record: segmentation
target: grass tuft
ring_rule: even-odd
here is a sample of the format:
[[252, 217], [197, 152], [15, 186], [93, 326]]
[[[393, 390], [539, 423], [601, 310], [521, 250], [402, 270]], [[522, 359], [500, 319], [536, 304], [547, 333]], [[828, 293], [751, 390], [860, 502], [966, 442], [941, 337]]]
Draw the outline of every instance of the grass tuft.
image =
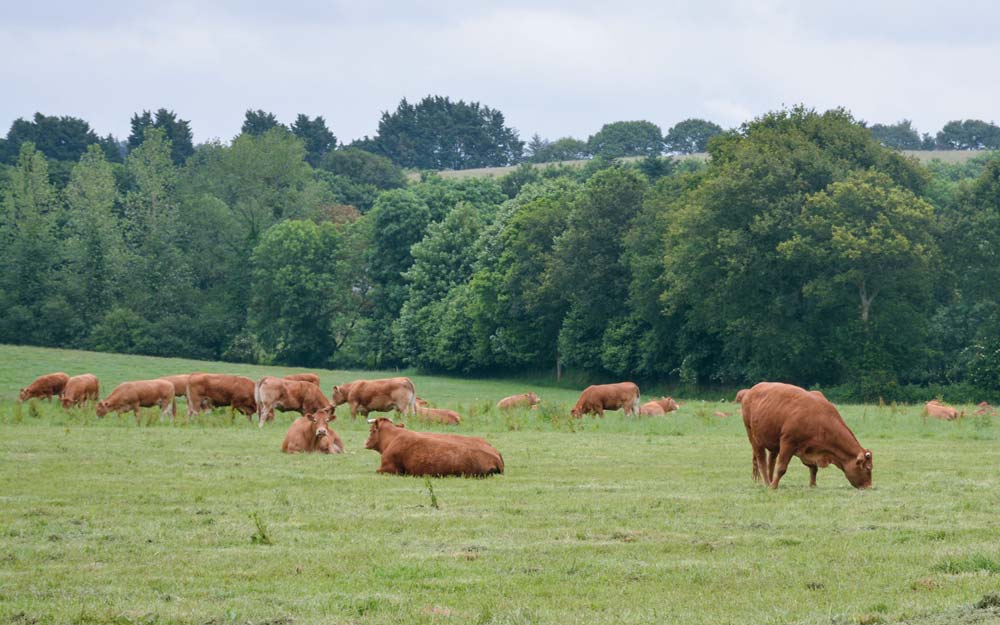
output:
[[272, 545], [273, 543], [269, 531], [268, 526], [258, 512], [254, 511], [250, 516], [254, 523], [255, 527], [255, 533], [251, 535], [250, 542], [257, 545]]
[[935, 570], [950, 574], [973, 573], [983, 571], [993, 574], [1000, 573], [1000, 560], [981, 554], [974, 554], [967, 557], [947, 559], [935, 566]]

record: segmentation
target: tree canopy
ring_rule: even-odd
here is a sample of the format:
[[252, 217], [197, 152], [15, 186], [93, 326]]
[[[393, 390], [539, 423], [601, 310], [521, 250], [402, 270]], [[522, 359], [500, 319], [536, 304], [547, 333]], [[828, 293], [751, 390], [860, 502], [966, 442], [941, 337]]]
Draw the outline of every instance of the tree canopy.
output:
[[684, 154], [706, 152], [708, 141], [713, 137], [723, 133], [723, 129], [715, 123], [701, 119], [693, 118], [682, 121], [670, 128], [664, 139], [665, 148], [667, 152]]

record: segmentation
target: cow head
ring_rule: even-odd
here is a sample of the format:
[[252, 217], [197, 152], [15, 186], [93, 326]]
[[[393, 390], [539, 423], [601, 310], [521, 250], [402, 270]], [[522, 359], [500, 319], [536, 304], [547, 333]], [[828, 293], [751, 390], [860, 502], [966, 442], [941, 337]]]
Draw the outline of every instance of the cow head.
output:
[[394, 423], [388, 418], [381, 417], [374, 419], [369, 419], [370, 429], [369, 437], [365, 441], [364, 448], [381, 452], [382, 450], [381, 431], [397, 428], [403, 429], [405, 425], [401, 423]]
[[68, 398], [64, 396], [60, 396], [60, 402], [63, 409], [67, 409], [71, 406], [73, 402]]
[[674, 411], [679, 409], [679, 404], [671, 397], [667, 397], [662, 400], [663, 402], [663, 407], [666, 412]]
[[303, 415], [312, 423], [310, 423], [314, 438], [321, 439], [331, 434], [328, 427], [329, 415], [327, 412], [321, 410], [311, 414]]
[[25, 388], [20, 389], [19, 396], [19, 401], [24, 401], [28, 399], [30, 395], [30, 391], [29, 388], [25, 387]]
[[96, 414], [98, 417], [102, 417], [106, 415], [109, 411], [109, 406], [107, 401], [103, 400], [98, 402], [95, 408]]
[[847, 462], [843, 468], [846, 476], [850, 483], [856, 488], [863, 489], [872, 487], [872, 472], [873, 464], [871, 451], [867, 449], [863, 449], [858, 455]]
[[538, 395], [534, 392], [530, 392], [526, 395], [530, 401], [532, 405], [538, 404], [540, 401]]
[[346, 402], [349, 388], [345, 385], [341, 385], [332, 387], [331, 395], [334, 406], [338, 406]]
[[578, 418], [583, 416], [583, 410], [577, 407], [574, 407], [571, 411], [571, 415], [574, 417]]

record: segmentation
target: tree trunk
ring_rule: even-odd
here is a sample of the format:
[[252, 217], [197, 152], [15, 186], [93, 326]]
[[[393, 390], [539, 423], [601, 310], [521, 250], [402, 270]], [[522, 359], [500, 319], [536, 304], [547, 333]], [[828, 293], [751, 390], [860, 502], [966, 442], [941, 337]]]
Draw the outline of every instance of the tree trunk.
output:
[[556, 359], [556, 375], [557, 381], [561, 381], [562, 375], [562, 366], [561, 355], [557, 354]]
[[865, 280], [863, 278], [859, 285], [859, 294], [861, 306], [861, 318], [864, 324], [867, 325], [869, 320], [870, 308], [873, 301], [878, 294], [879, 290], [877, 288], [872, 291], [870, 295], [868, 293]]

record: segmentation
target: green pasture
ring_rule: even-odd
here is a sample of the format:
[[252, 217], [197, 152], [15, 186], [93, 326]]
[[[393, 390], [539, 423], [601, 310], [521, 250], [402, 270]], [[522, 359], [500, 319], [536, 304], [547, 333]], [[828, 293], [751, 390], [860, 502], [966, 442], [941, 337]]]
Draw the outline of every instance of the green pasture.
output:
[[[119, 381], [194, 371], [231, 372], [255, 377], [301, 370], [0, 345], [0, 624], [69, 623], [99, 624], [574, 623], [782, 624], [1000, 623], [1000, 425], [995, 417], [969, 416], [957, 422], [926, 421], [913, 406], [840, 406], [842, 413], [863, 444], [874, 451], [874, 490], [855, 491], [835, 467], [820, 471], [818, 488], [808, 489], [808, 471], [795, 460], [778, 492], [750, 482], [750, 452], [736, 404], [685, 400], [679, 413], [657, 418], [625, 418], [620, 412], [576, 421], [567, 416], [578, 392], [506, 380], [468, 380], [412, 375], [420, 396], [464, 415], [457, 432], [486, 436], [505, 456], [506, 475], [482, 480], [377, 476], [378, 454], [362, 449], [368, 425], [341, 410], [334, 425], [348, 449], [343, 456], [285, 456], [279, 449], [290, 414], [261, 429], [224, 410], [188, 421], [182, 403], [173, 426], [149, 411], [142, 428], [128, 415], [98, 419], [89, 408], [67, 411], [47, 402], [15, 403], [17, 390], [39, 374], [58, 370], [99, 375], [104, 396]], [[528, 390], [540, 393], [543, 409], [503, 415], [489, 408], [499, 397]], [[320, 371], [323, 389], [365, 373]]]

